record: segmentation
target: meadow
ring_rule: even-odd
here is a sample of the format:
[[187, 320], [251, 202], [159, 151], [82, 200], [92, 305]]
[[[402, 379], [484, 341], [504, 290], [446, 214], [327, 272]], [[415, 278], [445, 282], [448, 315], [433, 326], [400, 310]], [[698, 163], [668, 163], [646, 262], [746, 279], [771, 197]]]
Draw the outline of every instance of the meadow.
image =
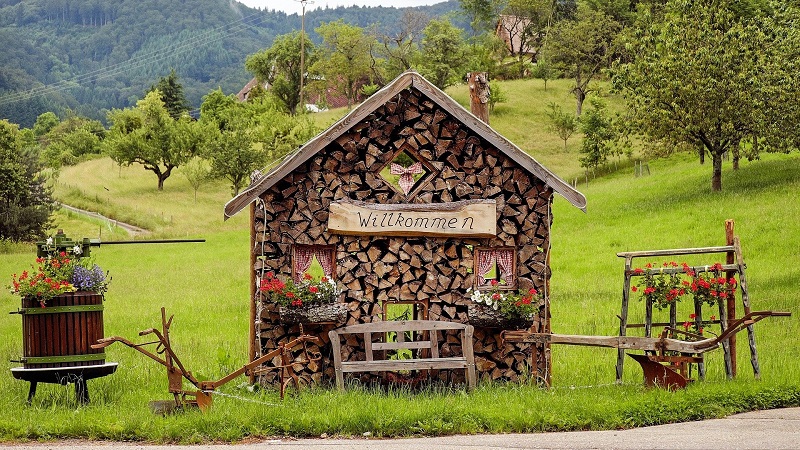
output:
[[[76, 404], [71, 386], [40, 385], [32, 406], [25, 406], [28, 384], [10, 377], [11, 360], [21, 357], [20, 317], [0, 314], [0, 441], [75, 438], [169, 442], [237, 441], [248, 437], [346, 435], [394, 436], [613, 429], [716, 417], [747, 410], [800, 405], [800, 350], [795, 341], [799, 334], [800, 248], [800, 154], [766, 155], [734, 171], [725, 163], [722, 192], [710, 193], [711, 168], [686, 154], [649, 162], [651, 175], [637, 178], [629, 166], [577, 187], [589, 198], [586, 214], [557, 196], [553, 206], [551, 306], [553, 332], [566, 334], [617, 335], [623, 276], [619, 251], [723, 245], [725, 219], [734, 219], [742, 243], [753, 308], [791, 311], [793, 317], [768, 319], [754, 326], [763, 378], [754, 380], [745, 338], [738, 339], [738, 378], [726, 381], [720, 350], [707, 355], [707, 379], [678, 392], [643, 388], [640, 367], [627, 361], [622, 385], [614, 384], [615, 350], [583, 347], [552, 346], [552, 387], [546, 390], [532, 383], [512, 384], [481, 383], [473, 393], [458, 387], [435, 386], [421, 392], [401, 390], [382, 392], [354, 386], [342, 393], [324, 386], [293, 391], [282, 402], [274, 389], [250, 389], [244, 376], [223, 387], [210, 413], [191, 412], [163, 417], [151, 415], [147, 401], [168, 398], [165, 369], [130, 349], [117, 345], [107, 348], [108, 359], [119, 363], [117, 374], [88, 382], [92, 402], [87, 407]], [[248, 234], [246, 212], [223, 222], [223, 204], [231, 197], [223, 183], [206, 183], [195, 195], [179, 171], [157, 192], [155, 178], [139, 167], [119, 168], [106, 158], [63, 169], [55, 192], [62, 201], [153, 230], [151, 238], [204, 238], [206, 243], [103, 246], [93, 249], [94, 258], [114, 277], [105, 304], [105, 335], [118, 335], [139, 342], [138, 331], [160, 325], [160, 306], [175, 315], [171, 341], [186, 367], [201, 379], [216, 379], [247, 363], [248, 317]], [[523, 115], [540, 116], [550, 94], [567, 108], [573, 104], [565, 85], [549, 82], [547, 94], [534, 82], [507, 87], [513, 99], [497, 108], [492, 125], [562, 177], [578, 176], [576, 135], [567, 148], [538, 120], [520, 126]], [[111, 224], [60, 213], [58, 226], [71, 236], [116, 240], [125, 234]], [[34, 262], [32, 250], [0, 254], [0, 279], [3, 285]], [[2, 290], [0, 302], [8, 312], [19, 307], [19, 299]], [[641, 319], [643, 305], [634, 299], [631, 320]], [[679, 311], [679, 317], [689, 316], [689, 304]], [[340, 111], [318, 120], [331, 122]], [[527, 115], [526, 104], [540, 108]], [[464, 91], [452, 94], [462, 102]], [[515, 129], [522, 142], [510, 134]]]

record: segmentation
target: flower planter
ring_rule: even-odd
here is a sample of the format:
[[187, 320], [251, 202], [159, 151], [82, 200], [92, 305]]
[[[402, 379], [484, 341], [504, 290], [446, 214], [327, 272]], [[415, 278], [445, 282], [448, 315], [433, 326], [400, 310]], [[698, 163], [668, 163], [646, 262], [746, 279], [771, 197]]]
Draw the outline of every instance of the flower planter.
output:
[[103, 295], [90, 292], [73, 292], [59, 295], [48, 301], [46, 307], [42, 307], [38, 301], [32, 298], [23, 298], [20, 313], [22, 317], [23, 343], [23, 364], [25, 369], [42, 368], [88, 366], [105, 363], [105, 354], [102, 349], [92, 349], [91, 345], [104, 337], [103, 320]]
[[328, 303], [330, 304], [303, 306], [304, 307], [295, 307], [279, 306], [280, 322], [286, 324], [309, 323], [319, 323], [323, 322], [342, 323], [347, 319], [347, 306], [343, 303]]
[[473, 326], [487, 328], [516, 329], [525, 329], [531, 327], [533, 323], [533, 318], [509, 318], [504, 316], [498, 311], [489, 306], [480, 304], [472, 303], [468, 305], [468, 320]]

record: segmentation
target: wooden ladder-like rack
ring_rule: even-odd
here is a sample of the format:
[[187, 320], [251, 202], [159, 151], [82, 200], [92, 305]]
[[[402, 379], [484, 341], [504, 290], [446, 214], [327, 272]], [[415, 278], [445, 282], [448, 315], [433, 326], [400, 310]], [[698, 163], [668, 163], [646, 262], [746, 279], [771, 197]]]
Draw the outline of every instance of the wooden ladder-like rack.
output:
[[[673, 330], [677, 328], [676, 304], [669, 305], [669, 323], [653, 323], [653, 304], [648, 302], [645, 306], [645, 322], [641, 324], [628, 324], [628, 316], [632, 278], [643, 275], [633, 268], [633, 260], [637, 258], [647, 258], [713, 254], [726, 254], [726, 262], [722, 266], [722, 271], [728, 281], [737, 276], [745, 315], [751, 313], [751, 306], [743, 256], [739, 239], [734, 233], [734, 220], [726, 220], [725, 225], [727, 246], [647, 251], [623, 252], [616, 254], [625, 260], [622, 305], [620, 320], [619, 337], [625, 337], [629, 328], [644, 328], [644, 336], [652, 337], [652, 327], [668, 327]], [[736, 336], [732, 333], [725, 333], [726, 329], [736, 323], [736, 300], [733, 296], [724, 303], [719, 301], [719, 321], [712, 321], [719, 324], [723, 335], [728, 337], [720, 342], [723, 346], [725, 370], [728, 378], [733, 378], [737, 375], [736, 358]], [[753, 327], [751, 323], [746, 326], [753, 370], [756, 379], [760, 378], [760, 371]], [[678, 361], [681, 371], [686, 362], [698, 362], [698, 375], [702, 380], [705, 376], [705, 367], [701, 357], [690, 357], [691, 361]], [[624, 349], [619, 348], [616, 367], [616, 381], [621, 381], [623, 372], [624, 356]], [[682, 273], [685, 269], [680, 267], [658, 268], [659, 274]], [[689, 269], [697, 273], [710, 271], [709, 266], [694, 266]], [[702, 316], [701, 305], [695, 303], [695, 314], [698, 321]], [[669, 362], [670, 356], [661, 355], [662, 362]], [[659, 355], [651, 355], [651, 358], [659, 359]]]

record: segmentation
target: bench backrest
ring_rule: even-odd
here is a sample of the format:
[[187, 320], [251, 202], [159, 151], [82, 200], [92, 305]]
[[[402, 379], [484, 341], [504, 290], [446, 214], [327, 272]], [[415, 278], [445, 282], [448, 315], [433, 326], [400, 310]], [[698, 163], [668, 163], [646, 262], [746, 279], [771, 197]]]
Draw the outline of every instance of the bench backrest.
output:
[[[351, 325], [329, 331], [329, 335], [334, 351], [334, 355], [339, 356], [341, 347], [341, 335], [350, 334], [363, 334], [365, 350], [367, 361], [373, 361], [373, 351], [407, 349], [430, 349], [430, 358], [439, 358], [439, 351], [438, 330], [461, 330], [462, 347], [464, 352], [472, 353], [472, 346], [473, 326], [456, 322], [421, 320], [408, 320], [404, 321], [385, 321]], [[388, 332], [397, 332], [397, 342], [373, 342], [372, 333], [384, 334]], [[405, 341], [405, 334], [408, 331], [428, 332], [421, 340]]]

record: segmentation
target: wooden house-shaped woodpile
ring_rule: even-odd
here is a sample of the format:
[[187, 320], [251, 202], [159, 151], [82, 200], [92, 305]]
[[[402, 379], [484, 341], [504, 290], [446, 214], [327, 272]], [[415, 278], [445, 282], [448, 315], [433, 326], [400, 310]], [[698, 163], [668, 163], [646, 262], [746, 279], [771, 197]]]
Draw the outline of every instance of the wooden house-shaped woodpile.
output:
[[[332, 327], [385, 320], [388, 306], [399, 304], [411, 305], [416, 318], [470, 323], [470, 289], [486, 289], [494, 278], [502, 288], [514, 290], [535, 288], [548, 294], [551, 203], [555, 191], [577, 207], [585, 210], [586, 198], [415, 72], [409, 70], [352, 110], [349, 114], [290, 155], [224, 206], [227, 218], [250, 206], [251, 218], [251, 361], [299, 335], [302, 325], [283, 321], [276, 305], [269, 302], [257, 288], [268, 272], [284, 279], [299, 279], [314, 258], [341, 290], [337, 302], [345, 305], [346, 315], [339, 322], [303, 323], [302, 331], [322, 338], [322, 360], [295, 367], [308, 382], [324, 382], [334, 378], [327, 333]], [[474, 348], [479, 378], [516, 380], [522, 373], [547, 378], [550, 350], [544, 345], [502, 343], [501, 328], [475, 326]], [[549, 299], [546, 294], [530, 329], [537, 331], [549, 330]], [[363, 343], [356, 340], [345, 342], [345, 359], [363, 357]], [[440, 340], [440, 355], [460, 354], [455, 340]], [[259, 381], [272, 384], [278, 379], [275, 371], [265, 371]], [[442, 371], [438, 377], [459, 376]]]

